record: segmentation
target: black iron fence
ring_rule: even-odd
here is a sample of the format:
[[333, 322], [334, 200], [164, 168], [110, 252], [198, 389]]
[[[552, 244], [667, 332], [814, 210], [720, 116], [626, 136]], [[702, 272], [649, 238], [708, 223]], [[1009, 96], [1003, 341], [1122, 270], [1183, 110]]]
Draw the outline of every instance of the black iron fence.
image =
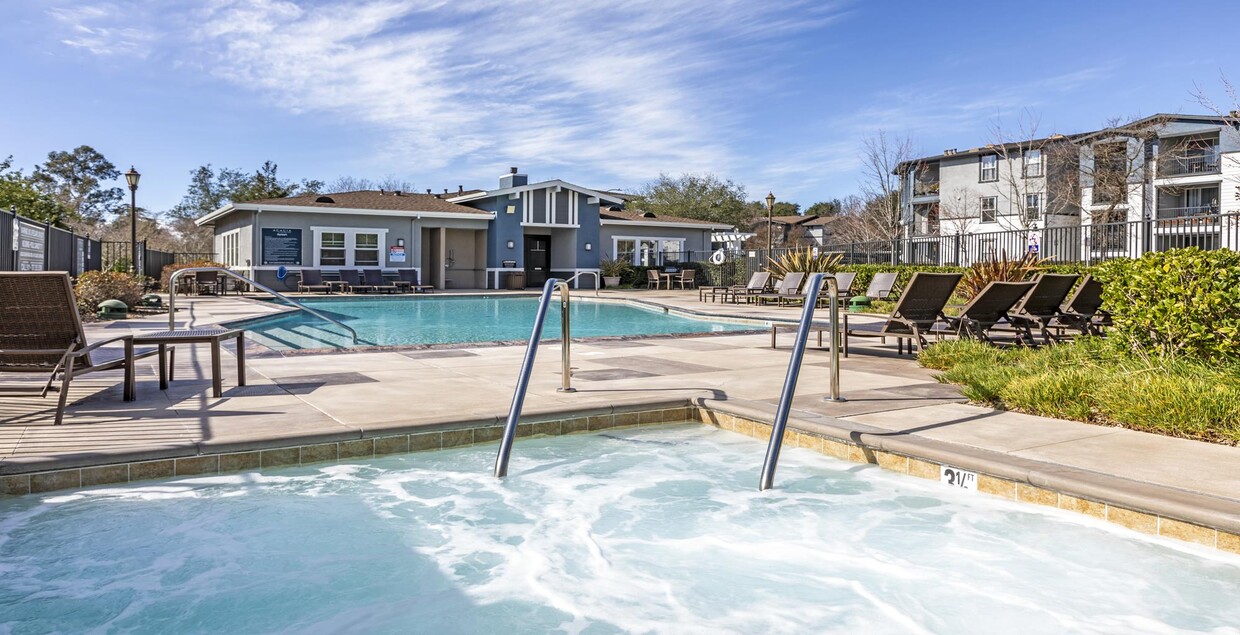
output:
[[48, 224], [23, 217], [10, 211], [0, 210], [0, 248], [5, 253], [0, 259], [0, 271], [41, 271], [45, 270], [66, 271], [75, 276], [84, 272], [100, 268], [101, 256], [100, 242]]
[[[1047, 262], [1093, 264], [1120, 257], [1136, 258], [1147, 252], [1193, 247], [1205, 250], [1226, 249], [1240, 250], [1240, 214], [1198, 214], [1150, 220], [954, 235], [937, 235], [868, 242], [832, 243], [815, 248], [820, 252], [840, 253], [844, 265], [875, 264], [904, 264], [946, 266], [968, 266], [976, 262], [1003, 257], [1015, 258], [1029, 252], [1036, 253]], [[698, 270], [703, 284], [718, 285], [745, 284], [753, 273], [763, 270], [769, 260], [765, 249], [731, 251], [704, 251], [664, 252], [647, 264], [661, 269], [691, 267]], [[772, 249], [770, 256], [776, 259], [791, 251], [803, 251], [805, 247]]]
[[[179, 252], [167, 252], [148, 248], [146, 241], [139, 241], [137, 253], [138, 262], [136, 270], [151, 278], [160, 278], [164, 267], [168, 265], [199, 261], [213, 260], [213, 253]], [[132, 257], [131, 243], [127, 241], [106, 241], [101, 243], [101, 269], [113, 271], [129, 271]]]

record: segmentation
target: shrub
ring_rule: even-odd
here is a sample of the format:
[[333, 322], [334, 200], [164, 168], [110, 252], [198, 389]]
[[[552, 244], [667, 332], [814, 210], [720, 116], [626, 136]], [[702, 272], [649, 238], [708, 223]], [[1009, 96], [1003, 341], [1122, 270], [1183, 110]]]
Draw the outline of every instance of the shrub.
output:
[[1197, 247], [1145, 254], [1141, 259], [1110, 261], [1099, 266], [1095, 273], [1104, 285], [1103, 308], [1110, 312], [1114, 321], [1113, 336], [1134, 350], [1147, 350], [1156, 355], [1168, 358], [1183, 356], [1204, 361], [1240, 361], [1240, 253], [1229, 250], [1200, 251]]
[[160, 289], [166, 292], [169, 290], [169, 286], [170, 276], [176, 271], [181, 269], [197, 267], [216, 267], [227, 268], [227, 265], [209, 260], [198, 260], [187, 262], [167, 265], [161, 270]]
[[110, 299], [120, 300], [131, 308], [139, 303], [144, 292], [144, 286], [141, 280], [128, 273], [97, 271], [90, 271], [82, 274], [78, 279], [74, 289], [78, 304], [79, 312], [84, 319], [90, 319], [96, 314], [98, 305], [102, 301]]
[[605, 258], [600, 261], [600, 274], [604, 277], [622, 277], [625, 273], [632, 265], [627, 261], [609, 258]]
[[779, 257], [770, 259], [766, 268], [777, 278], [783, 279], [787, 274], [795, 272], [816, 273], [832, 273], [838, 270], [843, 257], [841, 253], [820, 251], [816, 255], [813, 248], [808, 247], [803, 250], [795, 250], [786, 252]]

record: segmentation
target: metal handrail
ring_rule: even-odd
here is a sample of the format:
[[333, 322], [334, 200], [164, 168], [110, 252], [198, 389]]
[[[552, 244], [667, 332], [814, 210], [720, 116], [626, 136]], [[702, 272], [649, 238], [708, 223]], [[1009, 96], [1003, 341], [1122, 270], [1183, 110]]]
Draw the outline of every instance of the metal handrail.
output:
[[[527, 390], [551, 297], [557, 286], [563, 285], [564, 290], [568, 285], [555, 278], [550, 278], [546, 282], [542, 291], [532, 330], [517, 382], [496, 460], [494, 471], [495, 477], [503, 477], [507, 475], [511, 451], [524, 400]], [[565, 336], [567, 335], [567, 313], [563, 313], [562, 318]], [[565, 340], [565, 351], [567, 351], [567, 336]], [[562, 303], [567, 296], [562, 293]], [[567, 364], [567, 353], [565, 353], [565, 364]]]
[[563, 284], [567, 285], [577, 280], [581, 275], [594, 275], [596, 280], [595, 291], [596, 298], [599, 294], [599, 291], [601, 287], [601, 277], [598, 271], [582, 271], [563, 281]]
[[788, 370], [774, 421], [760, 480], [759, 491], [772, 488], [775, 472], [803, 358], [812, 324], [815, 307], [825, 278], [827, 282], [829, 294], [831, 347], [831, 376], [829, 401], [844, 401], [839, 394], [839, 353], [840, 345], [838, 284], [834, 276], [815, 274], [810, 277], [805, 295], [803, 311], [789, 362]]
[[277, 291], [259, 283], [247, 277], [225, 268], [215, 267], [191, 267], [177, 270], [171, 274], [169, 281], [169, 330], [175, 330], [175, 312], [176, 282], [182, 274], [191, 273], [213, 271], [225, 274], [268, 293], [313, 315], [347, 330], [352, 335], [352, 344], [357, 345], [359, 340], [356, 330], [341, 322], [294, 300]]

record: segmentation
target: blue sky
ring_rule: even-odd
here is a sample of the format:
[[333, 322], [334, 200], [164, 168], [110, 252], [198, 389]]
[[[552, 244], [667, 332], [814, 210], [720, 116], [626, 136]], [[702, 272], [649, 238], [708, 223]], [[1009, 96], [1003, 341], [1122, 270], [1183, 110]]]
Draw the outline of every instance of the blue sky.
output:
[[512, 164], [538, 179], [560, 178], [596, 188], [633, 188], [663, 173], [712, 172], [744, 184], [754, 200], [768, 192], [804, 204], [857, 192], [860, 140], [880, 129], [909, 138], [925, 154], [989, 143], [996, 120], [1016, 131], [1019, 119], [1038, 119], [1038, 134], [1093, 129], [1110, 118], [1168, 112], [1203, 112], [1190, 95], [1198, 84], [1222, 101], [1220, 74], [1240, 83], [1240, 61], [1225, 39], [1167, 15], [1177, 4], [1134, 2], [830, 2], [694, 0], [637, 0], [609, 3], [496, 0], [113, 0], [104, 2], [30, 0], [0, 4], [0, 58], [6, 61], [0, 101], [0, 153], [27, 170], [53, 150], [91, 144], [124, 170], [132, 163], [143, 173], [139, 204], [160, 211], [179, 202], [192, 168], [204, 164], [252, 169], [270, 158], [286, 178], [397, 177], [422, 188], [489, 187]]

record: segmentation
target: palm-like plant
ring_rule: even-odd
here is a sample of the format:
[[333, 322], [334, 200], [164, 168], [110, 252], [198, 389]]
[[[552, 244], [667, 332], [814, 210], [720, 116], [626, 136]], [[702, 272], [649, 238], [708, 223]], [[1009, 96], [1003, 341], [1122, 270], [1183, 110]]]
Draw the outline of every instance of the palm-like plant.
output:
[[795, 250], [787, 252], [776, 258], [770, 258], [766, 269], [776, 277], [781, 279], [789, 273], [795, 272], [816, 273], [832, 273], [837, 270], [843, 258], [843, 254], [838, 252], [819, 252], [815, 255], [815, 251], [812, 247], [808, 247], [803, 250]]
[[1005, 250], [1001, 257], [973, 263], [965, 273], [960, 284], [962, 289], [969, 297], [973, 297], [992, 281], [1015, 282], [1024, 281], [1033, 273], [1041, 269], [1041, 258], [1033, 252], [1028, 252], [1018, 259], [1009, 259]]

